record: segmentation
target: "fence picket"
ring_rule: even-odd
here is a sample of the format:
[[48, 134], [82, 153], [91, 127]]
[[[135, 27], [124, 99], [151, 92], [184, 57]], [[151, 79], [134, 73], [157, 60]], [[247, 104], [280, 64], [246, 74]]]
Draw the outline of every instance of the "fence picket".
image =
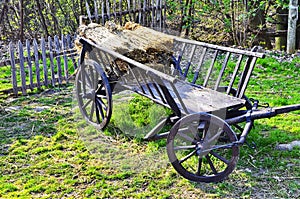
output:
[[69, 80], [68, 82], [69, 77], [68, 64], [68, 62], [66, 54], [66, 48], [67, 50], [66, 43], [66, 39], [63, 34], [61, 37], [62, 48], [61, 48], [63, 52], [64, 68], [64, 73], [65, 79], [68, 84]]
[[56, 83], [55, 77], [54, 62], [53, 54], [53, 50], [52, 46], [53, 47], [52, 39], [49, 35], [48, 40], [49, 53], [50, 63], [51, 77], [51, 81], [53, 88], [55, 85], [55, 81]]
[[37, 86], [40, 90], [41, 87], [40, 76], [39, 59], [39, 55], [38, 46], [36, 39], [34, 39], [33, 42], [34, 48], [35, 64], [36, 69], [35, 73], [36, 73]]
[[10, 41], [9, 46], [10, 60], [11, 64], [12, 80], [13, 88], [13, 92], [16, 97], [18, 95], [17, 84], [16, 70], [14, 49], [12, 41], [11, 43]]
[[60, 44], [59, 39], [57, 35], [56, 36], [55, 34], [54, 39], [56, 54], [57, 68], [58, 83], [61, 85], [62, 83], [62, 76], [61, 61], [60, 56], [57, 56], [60, 52]]
[[18, 47], [20, 62], [20, 69], [21, 83], [22, 87], [21, 85], [22, 94], [25, 95], [27, 94], [26, 89], [26, 76], [24, 64], [24, 59], [23, 46], [21, 41], [19, 39], [18, 43]]
[[48, 86], [49, 82], [48, 84], [48, 74], [47, 65], [46, 61], [47, 63], [46, 56], [46, 49], [45, 40], [43, 37], [41, 40], [42, 59], [43, 65], [44, 81], [44, 85]]
[[[66, 36], [67, 40], [67, 47], [68, 49], [72, 49], [73, 47], [70, 34], [69, 34]], [[77, 64], [75, 60], [73, 55], [71, 55], [71, 59], [73, 64], [74, 69], [77, 69]]]
[[27, 54], [28, 72], [29, 76], [29, 80], [30, 84], [29, 87], [32, 91], [34, 87], [33, 82], [33, 75], [32, 66], [31, 51], [30, 46], [30, 42], [27, 38], [26, 40], [26, 44]]

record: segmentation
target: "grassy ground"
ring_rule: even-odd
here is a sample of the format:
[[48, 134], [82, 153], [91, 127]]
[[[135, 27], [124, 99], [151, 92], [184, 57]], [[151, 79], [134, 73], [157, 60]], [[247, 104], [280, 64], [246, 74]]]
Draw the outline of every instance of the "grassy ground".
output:
[[[117, 106], [113, 114], [112, 123], [105, 132], [99, 132], [84, 123], [76, 109], [73, 94], [73, 84], [59, 89], [51, 89], [45, 92], [15, 99], [2, 96], [0, 111], [0, 198], [300, 198], [300, 151], [298, 147], [291, 151], [279, 151], [274, 148], [279, 143], [286, 143], [296, 140], [300, 140], [300, 111], [294, 112], [269, 119], [259, 120], [247, 139], [249, 143], [256, 142], [257, 148], [251, 149], [245, 145], [241, 147], [240, 159], [236, 168], [226, 181], [215, 184], [198, 184], [186, 180], [177, 174], [168, 161], [165, 149], [165, 141], [146, 142], [137, 137], [131, 136], [143, 131], [147, 131], [165, 110], [144, 99], [139, 98], [127, 98], [128, 106]], [[294, 60], [292, 64], [278, 62], [268, 58], [264, 60], [259, 60], [248, 89], [247, 95], [274, 106], [300, 103], [300, 75], [299, 58]], [[139, 118], [136, 129], [128, 128], [125, 135], [117, 129], [124, 129], [121, 124], [126, 122], [126, 111], [130, 111], [132, 120]], [[144, 113], [134, 112], [133, 107], [149, 110], [149, 117], [145, 117]]]

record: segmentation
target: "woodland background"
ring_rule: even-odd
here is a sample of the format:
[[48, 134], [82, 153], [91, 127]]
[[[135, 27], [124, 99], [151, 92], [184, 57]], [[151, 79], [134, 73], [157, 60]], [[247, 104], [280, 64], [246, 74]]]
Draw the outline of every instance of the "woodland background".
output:
[[[289, 0], [174, 0], [166, 0], [167, 10], [167, 17], [169, 28], [172, 28], [194, 39], [212, 43], [227, 45], [236, 45], [245, 47], [249, 47], [255, 45], [261, 45], [268, 49], [274, 48], [284, 50], [286, 47], [286, 35], [288, 14]], [[43, 1], [35, 0], [0, 0], [0, 42], [5, 42], [45, 37], [63, 34], [74, 34], [79, 24], [79, 15], [86, 15], [86, 2], [92, 10], [103, 3], [112, 3], [112, 1], [96, 0], [92, 1], [76, 0], [47, 0]], [[129, 4], [138, 2], [142, 5], [144, 0], [116, 0], [122, 3], [125, 7]], [[300, 20], [298, 21], [296, 48], [300, 49]]]

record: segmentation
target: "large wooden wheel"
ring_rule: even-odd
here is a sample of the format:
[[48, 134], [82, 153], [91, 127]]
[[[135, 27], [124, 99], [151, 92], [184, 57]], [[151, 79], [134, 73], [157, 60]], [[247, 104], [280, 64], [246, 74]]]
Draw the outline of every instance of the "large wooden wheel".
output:
[[205, 113], [198, 113], [189, 115], [179, 119], [171, 129], [167, 139], [167, 151], [169, 159], [176, 171], [184, 177], [192, 181], [199, 182], [217, 182], [224, 179], [233, 171], [238, 160], [239, 152], [239, 148], [235, 143], [237, 140], [236, 135], [225, 121], [213, 115]]
[[81, 113], [84, 117], [86, 121], [94, 126], [99, 129], [104, 129], [109, 122], [112, 112], [112, 94], [108, 79], [106, 75], [100, 65], [95, 61], [90, 59], [86, 59], [80, 67], [76, 77], [76, 95], [78, 102], [79, 108]]

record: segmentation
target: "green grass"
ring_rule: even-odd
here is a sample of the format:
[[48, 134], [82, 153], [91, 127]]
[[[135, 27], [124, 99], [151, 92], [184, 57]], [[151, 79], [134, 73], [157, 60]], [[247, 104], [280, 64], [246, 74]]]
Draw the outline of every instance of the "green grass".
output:
[[[247, 141], [256, 143], [257, 149], [249, 149], [246, 144], [241, 147], [239, 161], [237, 167], [227, 180], [214, 184], [194, 183], [184, 179], [174, 170], [168, 160], [165, 140], [150, 142], [143, 141], [141, 137], [153, 127], [162, 116], [167, 115], [169, 111], [139, 96], [134, 95], [124, 99], [114, 95], [114, 111], [111, 123], [105, 132], [100, 132], [85, 123], [76, 109], [73, 94], [73, 85], [64, 88], [54, 89], [49, 92], [16, 98], [1, 98], [0, 131], [0, 198], [300, 198], [300, 151], [298, 147], [292, 151], [279, 151], [274, 148], [279, 143], [286, 143], [296, 140], [300, 140], [300, 111], [293, 112], [268, 119], [257, 120], [255, 126], [248, 136]], [[258, 61], [247, 91], [247, 96], [255, 98], [274, 106], [300, 103], [300, 68], [295, 66], [300, 62], [299, 58], [292, 63], [280, 63], [270, 58]], [[12, 111], [4, 110], [9, 107], [14, 107], [18, 109]]]

